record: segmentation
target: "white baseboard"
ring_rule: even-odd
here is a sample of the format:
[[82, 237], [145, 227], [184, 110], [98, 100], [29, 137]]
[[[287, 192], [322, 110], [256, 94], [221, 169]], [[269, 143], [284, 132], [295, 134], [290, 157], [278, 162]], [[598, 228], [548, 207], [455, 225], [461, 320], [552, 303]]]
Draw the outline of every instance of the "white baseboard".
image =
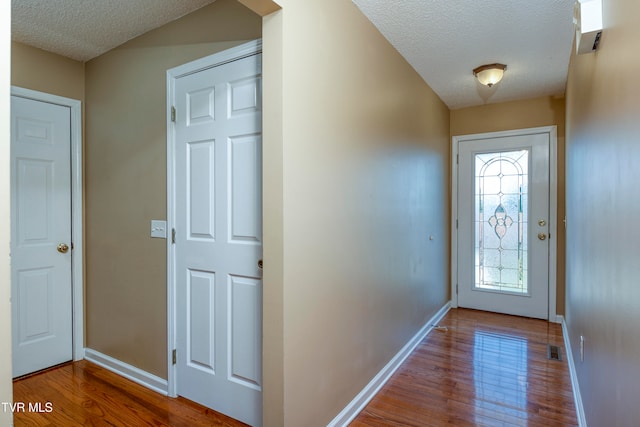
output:
[[164, 395], [168, 395], [168, 381], [133, 366], [89, 348], [84, 348], [84, 358], [87, 360], [126, 378], [152, 390]]
[[563, 335], [565, 347], [565, 351], [568, 364], [569, 367], [574, 399], [578, 421], [580, 427], [587, 427], [585, 415], [575, 366], [574, 360], [572, 353], [567, 326], [563, 316], [558, 316], [562, 325]]
[[446, 314], [451, 309], [451, 302], [449, 301], [430, 319], [426, 323], [420, 330], [383, 368], [362, 390], [326, 427], [338, 427], [347, 426], [362, 410], [390, 378], [417, 346], [428, 334], [433, 329], [433, 325], [437, 324]]
[[75, 361], [79, 361], [85, 359], [85, 349], [81, 343], [77, 348], [75, 352], [74, 350], [73, 359]]

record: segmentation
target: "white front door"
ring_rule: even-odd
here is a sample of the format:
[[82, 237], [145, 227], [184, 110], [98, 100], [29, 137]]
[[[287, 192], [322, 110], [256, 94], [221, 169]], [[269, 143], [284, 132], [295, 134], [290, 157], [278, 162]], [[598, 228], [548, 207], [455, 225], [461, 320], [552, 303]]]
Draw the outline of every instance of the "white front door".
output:
[[71, 267], [71, 208], [70, 131], [71, 127], [70, 108], [63, 106], [12, 96], [11, 101], [11, 223], [12, 337], [13, 377], [17, 377], [52, 366], [72, 359], [72, 290]]
[[549, 314], [549, 160], [550, 138], [549, 133], [532, 133], [523, 135], [487, 138], [467, 139], [458, 142], [458, 173], [457, 204], [458, 210], [457, 253], [458, 306], [523, 316], [547, 319]]
[[262, 425], [262, 279], [258, 263], [262, 256], [261, 129], [261, 53], [178, 78], [175, 82], [175, 180], [174, 189], [175, 211], [175, 286], [176, 292], [177, 394], [254, 426]]

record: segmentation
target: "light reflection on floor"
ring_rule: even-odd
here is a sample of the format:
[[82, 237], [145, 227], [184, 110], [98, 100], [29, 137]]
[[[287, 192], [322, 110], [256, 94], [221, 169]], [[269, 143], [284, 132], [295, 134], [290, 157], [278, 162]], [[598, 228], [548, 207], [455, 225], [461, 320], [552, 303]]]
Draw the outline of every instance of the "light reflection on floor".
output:
[[453, 426], [512, 427], [578, 427], [567, 360], [550, 360], [547, 353], [548, 345], [558, 346], [563, 353], [562, 325], [540, 320], [457, 308], [451, 310], [438, 324], [441, 328], [428, 335], [354, 421], [352, 427], [412, 426], [417, 427]]
[[526, 425], [527, 413], [527, 357], [528, 347], [527, 340], [507, 335], [477, 331], [474, 334], [473, 357], [473, 377], [475, 392], [476, 421], [479, 425], [486, 421], [486, 416], [495, 417], [496, 409], [500, 409], [502, 413], [506, 412], [513, 417], [521, 418]]

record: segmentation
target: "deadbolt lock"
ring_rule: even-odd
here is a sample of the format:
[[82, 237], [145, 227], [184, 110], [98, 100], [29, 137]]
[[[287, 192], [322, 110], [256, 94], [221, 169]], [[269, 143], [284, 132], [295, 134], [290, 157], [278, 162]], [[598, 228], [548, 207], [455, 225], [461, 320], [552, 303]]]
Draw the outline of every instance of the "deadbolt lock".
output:
[[542, 219], [538, 221], [538, 225], [541, 226], [541, 227], [546, 225], [546, 221], [543, 219]]

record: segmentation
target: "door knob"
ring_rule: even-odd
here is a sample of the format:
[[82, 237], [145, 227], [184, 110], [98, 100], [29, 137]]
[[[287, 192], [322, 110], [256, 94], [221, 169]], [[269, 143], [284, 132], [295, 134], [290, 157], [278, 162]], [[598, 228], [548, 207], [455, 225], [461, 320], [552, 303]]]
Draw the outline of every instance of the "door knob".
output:
[[261, 259], [259, 259], [257, 264], [259, 269], [263, 269], [263, 260]]
[[548, 236], [544, 233], [539, 233], [538, 235], [538, 239], [541, 240], [545, 240], [547, 237]]
[[63, 253], [67, 253], [69, 249], [69, 247], [68, 245], [64, 243], [60, 243], [57, 247], [58, 252]]

